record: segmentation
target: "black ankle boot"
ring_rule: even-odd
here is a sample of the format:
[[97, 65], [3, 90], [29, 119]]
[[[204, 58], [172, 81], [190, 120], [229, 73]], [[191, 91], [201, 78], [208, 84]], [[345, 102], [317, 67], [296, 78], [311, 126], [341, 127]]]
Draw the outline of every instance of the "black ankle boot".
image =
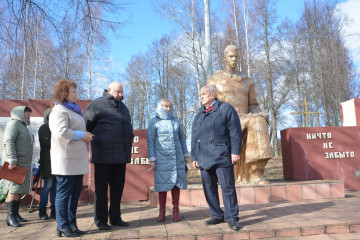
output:
[[85, 232], [78, 229], [77, 225], [70, 225], [70, 227], [73, 232], [74, 233], [80, 235], [84, 235], [85, 233]]
[[16, 215], [17, 203], [19, 203], [15, 200], [12, 201], [7, 203], [8, 213], [8, 217], [7, 215], [6, 221], [8, 226], [16, 227], [20, 227], [21, 226], [18, 220], [17, 219]]
[[52, 219], [56, 219], [56, 215], [55, 206], [51, 206], [51, 210], [50, 217]]
[[78, 234], [74, 233], [68, 226], [68, 228], [64, 228], [64, 229], [57, 228], [57, 237], [62, 237], [62, 233], [63, 234], [67, 237], [78, 237]]
[[42, 220], [46, 220], [50, 218], [49, 217], [46, 212], [46, 208], [40, 208], [39, 211], [38, 219]]
[[17, 201], [16, 210], [16, 217], [19, 223], [20, 222], [27, 222], [27, 220], [23, 218], [19, 215], [19, 211], [20, 203], [21, 200], [19, 198], [19, 201]]

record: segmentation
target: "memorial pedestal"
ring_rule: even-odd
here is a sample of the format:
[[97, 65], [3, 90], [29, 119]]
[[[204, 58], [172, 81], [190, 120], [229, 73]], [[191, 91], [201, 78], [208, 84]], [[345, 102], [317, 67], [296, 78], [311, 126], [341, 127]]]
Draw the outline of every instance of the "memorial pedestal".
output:
[[281, 131], [281, 139], [284, 179], [289, 180], [340, 180], [344, 182], [345, 190], [360, 190], [360, 127], [311, 127], [309, 128], [290, 128]]
[[[288, 181], [274, 182], [270, 184], [258, 185], [236, 185], [236, 189], [239, 205], [274, 202], [293, 201], [320, 199], [332, 199], [343, 198], [345, 197], [344, 188], [344, 184], [342, 181], [330, 180], [316, 180], [312, 181]], [[191, 185], [189, 183], [187, 190], [181, 190], [180, 197], [180, 206], [207, 206], [205, 196], [201, 184]], [[154, 191], [154, 187], [150, 187], [150, 194], [149, 198], [151, 207], [158, 207], [158, 193]], [[167, 206], [172, 206], [171, 192], [169, 191], [167, 195]], [[223, 204], [221, 190], [219, 185], [219, 190], [220, 204]]]

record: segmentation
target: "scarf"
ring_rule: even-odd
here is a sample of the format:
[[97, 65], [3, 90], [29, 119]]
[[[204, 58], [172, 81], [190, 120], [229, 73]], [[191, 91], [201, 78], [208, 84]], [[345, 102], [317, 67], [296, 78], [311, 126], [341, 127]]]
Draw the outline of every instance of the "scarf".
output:
[[[77, 113], [82, 116], [84, 115], [82, 114], [80, 106], [78, 104], [71, 102], [65, 101], [63, 104], [63, 106]], [[55, 102], [55, 104], [57, 104], [60, 102]]]
[[216, 102], [216, 98], [213, 103], [210, 105], [212, 106], [206, 107], [206, 112], [208, 112], [212, 110], [213, 109]]

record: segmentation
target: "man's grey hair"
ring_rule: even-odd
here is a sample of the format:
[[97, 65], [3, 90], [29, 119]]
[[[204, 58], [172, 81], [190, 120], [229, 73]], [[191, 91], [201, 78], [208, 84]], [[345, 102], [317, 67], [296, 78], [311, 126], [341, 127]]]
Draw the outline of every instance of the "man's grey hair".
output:
[[214, 93], [214, 97], [216, 98], [216, 90], [214, 86], [210, 85], [207, 85], [203, 87], [200, 89], [200, 91], [204, 89], [206, 89]]
[[234, 52], [237, 52], [237, 46], [235, 45], [229, 45], [225, 48], [224, 53], [224, 57], [225, 57], [230, 49], [234, 49]]

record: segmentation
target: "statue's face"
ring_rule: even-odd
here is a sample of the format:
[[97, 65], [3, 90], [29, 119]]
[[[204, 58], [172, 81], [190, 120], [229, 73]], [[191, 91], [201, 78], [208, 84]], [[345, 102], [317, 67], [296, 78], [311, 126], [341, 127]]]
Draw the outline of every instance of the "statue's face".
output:
[[214, 100], [215, 99], [214, 94], [213, 92], [206, 88], [204, 89], [202, 89], [200, 93], [201, 103], [206, 107], [210, 106], [210, 104], [212, 104]]
[[226, 67], [227, 66], [231, 68], [236, 68], [237, 64], [238, 55], [235, 48], [230, 48], [227, 52], [224, 58], [225, 60]]

